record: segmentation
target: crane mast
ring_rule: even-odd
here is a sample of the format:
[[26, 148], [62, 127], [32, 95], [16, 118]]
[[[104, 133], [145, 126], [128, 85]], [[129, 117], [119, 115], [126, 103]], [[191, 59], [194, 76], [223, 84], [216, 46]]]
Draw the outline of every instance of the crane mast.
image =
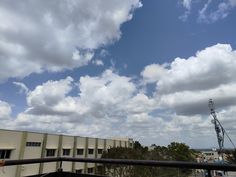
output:
[[217, 118], [217, 116], [215, 110], [214, 103], [212, 99], [209, 99], [209, 103], [208, 104], [210, 111], [211, 114], [213, 118], [212, 123], [214, 124], [215, 130], [217, 137], [219, 148], [219, 160], [223, 160], [223, 155], [224, 141], [224, 137], [225, 131], [224, 129]]

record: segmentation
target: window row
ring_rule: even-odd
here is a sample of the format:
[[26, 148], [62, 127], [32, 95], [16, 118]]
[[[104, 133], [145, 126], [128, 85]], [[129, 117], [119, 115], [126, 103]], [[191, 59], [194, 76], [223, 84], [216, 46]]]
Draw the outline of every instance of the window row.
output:
[[[11, 150], [5, 149], [1, 149], [0, 152], [0, 159], [10, 159]], [[54, 157], [56, 154], [56, 149], [46, 149], [46, 157]], [[65, 156], [70, 156], [71, 154], [71, 149], [63, 149], [62, 155]], [[36, 143], [38, 142], [26, 142], [29, 143], [25, 145], [29, 146], [33, 146], [38, 147], [36, 146], [41, 146], [41, 142], [40, 144], [34, 144]], [[77, 155], [83, 155], [84, 153], [84, 149], [77, 149]], [[95, 154], [94, 153], [94, 149], [89, 148], [88, 150], [88, 154], [91, 155]], [[104, 149], [98, 149], [97, 152], [98, 154], [102, 154], [103, 150]], [[29, 144], [32, 143], [33, 143], [33, 144]]]
[[41, 146], [41, 142], [26, 142], [26, 146], [39, 147]]
[[[56, 150], [57, 149], [47, 149], [46, 151], [46, 155], [47, 157], [51, 156], [55, 156]], [[63, 149], [62, 155], [64, 156], [68, 156], [71, 155], [71, 149]], [[80, 148], [82, 149], [77, 149], [77, 155], [83, 155], [84, 153], [84, 149]], [[89, 147], [88, 152], [89, 155], [93, 155], [94, 153], [94, 149], [90, 148]], [[102, 154], [103, 153], [103, 149], [98, 149], [97, 152], [98, 154]]]

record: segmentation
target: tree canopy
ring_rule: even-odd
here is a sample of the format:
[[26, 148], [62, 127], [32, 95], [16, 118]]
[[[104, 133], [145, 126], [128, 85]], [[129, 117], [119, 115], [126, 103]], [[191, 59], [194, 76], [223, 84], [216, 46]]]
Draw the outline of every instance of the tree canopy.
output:
[[[102, 158], [122, 159], [126, 159], [149, 160], [162, 160], [183, 161], [194, 161], [195, 154], [187, 145], [183, 143], [173, 142], [166, 147], [162, 146], [153, 145], [151, 150], [148, 149], [148, 147], [143, 147], [137, 140], [134, 144], [133, 148], [124, 148], [120, 147], [112, 148], [107, 151], [103, 153]], [[166, 176], [172, 177], [176, 176], [187, 177], [192, 172], [188, 170], [184, 170], [165, 168], [154, 167], [136, 166], [132, 166], [110, 165], [105, 165], [103, 170], [103, 174], [105, 175], [125, 177], [143, 177]]]

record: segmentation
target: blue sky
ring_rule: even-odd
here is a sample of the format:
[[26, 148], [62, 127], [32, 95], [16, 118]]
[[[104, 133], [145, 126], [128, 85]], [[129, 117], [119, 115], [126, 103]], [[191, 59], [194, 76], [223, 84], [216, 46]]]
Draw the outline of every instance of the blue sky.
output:
[[[1, 128], [41, 131], [55, 133], [76, 134], [84, 136], [107, 137], [127, 136], [146, 144], [156, 144], [165, 145], [173, 141], [182, 141], [193, 147], [212, 147], [217, 146], [215, 134], [207, 106], [208, 99], [213, 98], [216, 102], [219, 118], [235, 142], [236, 121], [234, 117], [236, 99], [234, 92], [236, 85], [235, 75], [236, 71], [236, 35], [235, 31], [236, 1], [232, 0], [203, 1], [199, 0], [159, 1], [149, 1], [129, 0], [122, 2], [115, 0], [110, 1], [102, 0], [95, 3], [91, 1], [79, 0], [78, 2], [64, 1], [57, 5], [44, 1], [33, 3], [29, 1], [19, 2], [2, 1], [0, 11], [0, 64], [0, 112]], [[231, 146], [226, 140], [226, 146]]]

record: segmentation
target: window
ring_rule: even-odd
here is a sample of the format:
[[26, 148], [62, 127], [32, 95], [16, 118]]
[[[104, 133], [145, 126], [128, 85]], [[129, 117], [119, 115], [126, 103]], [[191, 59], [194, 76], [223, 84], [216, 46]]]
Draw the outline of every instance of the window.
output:
[[87, 169], [88, 173], [93, 173], [93, 168], [89, 168]]
[[98, 154], [102, 154], [103, 153], [103, 149], [98, 149]]
[[70, 154], [70, 149], [63, 149], [63, 156], [69, 156]]
[[94, 149], [88, 149], [88, 154], [93, 154], [94, 153]]
[[76, 174], [80, 174], [84, 171], [81, 169], [79, 169], [75, 171]]
[[77, 155], [83, 155], [84, 151], [84, 149], [77, 149]]
[[0, 150], [0, 159], [10, 159], [11, 150], [2, 150], [4, 149]]
[[40, 147], [41, 146], [41, 142], [26, 142], [26, 146], [36, 147]]
[[47, 149], [46, 151], [46, 155], [47, 157], [54, 156], [55, 156], [55, 151], [57, 150], [53, 149]]

